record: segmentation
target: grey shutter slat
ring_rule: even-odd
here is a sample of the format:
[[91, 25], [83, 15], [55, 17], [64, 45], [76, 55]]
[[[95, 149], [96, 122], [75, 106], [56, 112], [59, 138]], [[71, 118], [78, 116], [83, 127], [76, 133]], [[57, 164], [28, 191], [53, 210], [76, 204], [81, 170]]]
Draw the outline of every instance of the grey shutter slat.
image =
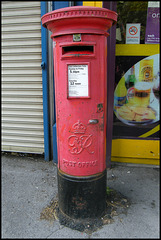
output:
[[2, 48], [1, 55], [2, 60], [1, 73], [1, 124], [2, 128], [1, 132], [2, 134], [1, 143], [2, 151], [10, 151], [34, 153], [43, 153], [44, 151], [43, 111], [42, 81], [41, 58], [41, 10], [40, 1], [2, 1], [2, 5], [1, 27], [2, 33], [1, 44]]

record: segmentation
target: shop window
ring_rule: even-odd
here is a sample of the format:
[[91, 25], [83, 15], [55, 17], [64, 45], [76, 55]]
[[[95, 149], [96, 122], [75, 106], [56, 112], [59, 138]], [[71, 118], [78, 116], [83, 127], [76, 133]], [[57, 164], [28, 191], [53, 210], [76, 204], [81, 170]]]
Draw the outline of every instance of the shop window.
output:
[[144, 45], [145, 39], [146, 23], [147, 19], [147, 15], [148, 1], [117, 1], [117, 7], [118, 19], [116, 29], [116, 44], [125, 44], [126, 42], [126, 24], [129, 23], [139, 23], [141, 27], [140, 30], [140, 43]]
[[[160, 65], [159, 61], [160, 57], [159, 50], [159, 45], [160, 41], [159, 36], [160, 7], [159, 2], [137, 1], [117, 1], [117, 6], [118, 20], [116, 28], [116, 60], [114, 98], [114, 110], [113, 133], [113, 138], [138, 138], [159, 139], [160, 108]], [[129, 33], [129, 39], [127, 37]]]

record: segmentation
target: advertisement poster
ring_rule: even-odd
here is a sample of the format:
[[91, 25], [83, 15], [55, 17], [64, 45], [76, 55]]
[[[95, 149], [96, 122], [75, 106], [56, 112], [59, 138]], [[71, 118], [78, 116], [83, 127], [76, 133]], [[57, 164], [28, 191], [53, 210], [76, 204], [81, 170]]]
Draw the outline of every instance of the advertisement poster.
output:
[[140, 23], [127, 23], [126, 26], [126, 44], [140, 44]]
[[[139, 57], [142, 59], [138, 59], [134, 57], [129, 57], [129, 62], [133, 62], [132, 66], [119, 76], [119, 80], [116, 84], [114, 95], [114, 110], [115, 118], [114, 116], [113, 136], [128, 137], [138, 137], [148, 131], [157, 126], [160, 120], [160, 65], [159, 61], [160, 55], [156, 54], [148, 57]], [[120, 61], [120, 68], [125, 69], [121, 63]], [[156, 134], [152, 137], [158, 137], [158, 133], [154, 133]], [[126, 61], [123, 59], [122, 63]]]
[[148, 2], [147, 20], [146, 27], [145, 44], [159, 44], [160, 42], [160, 2], [158, 1], [154, 1], [152, 2]]

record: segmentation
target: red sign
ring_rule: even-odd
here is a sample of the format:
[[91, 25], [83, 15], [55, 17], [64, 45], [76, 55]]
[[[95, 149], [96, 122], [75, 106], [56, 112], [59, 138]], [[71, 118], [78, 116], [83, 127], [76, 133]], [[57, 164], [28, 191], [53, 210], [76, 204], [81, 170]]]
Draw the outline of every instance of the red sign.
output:
[[131, 35], [135, 35], [138, 31], [137, 27], [136, 26], [132, 26], [129, 28], [129, 32]]

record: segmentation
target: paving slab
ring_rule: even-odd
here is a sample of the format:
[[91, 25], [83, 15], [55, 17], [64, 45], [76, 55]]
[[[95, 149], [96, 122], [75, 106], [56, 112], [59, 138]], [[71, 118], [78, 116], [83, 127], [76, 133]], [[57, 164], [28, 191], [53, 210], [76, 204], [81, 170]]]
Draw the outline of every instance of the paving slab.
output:
[[156, 166], [147, 166], [113, 163], [111, 168], [107, 170], [107, 186], [119, 192], [128, 198], [131, 203], [126, 214], [119, 214], [118, 216], [114, 216], [114, 220], [112, 223], [104, 225], [96, 231], [91, 233], [82, 232], [71, 229], [60, 224], [59, 220], [49, 221], [40, 219], [40, 215], [43, 209], [48, 205], [49, 205], [52, 199], [57, 197], [57, 166], [52, 161], [48, 162], [44, 161], [43, 155], [26, 155], [28, 154], [15, 155], [3, 153], [1, 157], [1, 211], [1, 234], [2, 238], [39, 238], [47, 238], [51, 239], [64, 238], [68, 239], [77, 238], [81, 239], [88, 238], [143, 238], [160, 238], [160, 200], [159, 186], [160, 182], [160, 168]]

